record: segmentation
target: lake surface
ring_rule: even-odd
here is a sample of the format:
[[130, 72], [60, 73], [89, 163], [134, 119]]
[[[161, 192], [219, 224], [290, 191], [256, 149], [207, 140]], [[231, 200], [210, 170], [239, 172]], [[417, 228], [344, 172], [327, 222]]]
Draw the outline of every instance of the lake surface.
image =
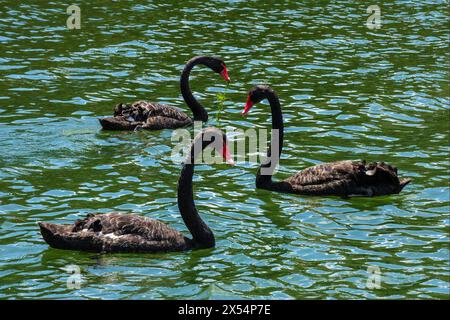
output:
[[[367, 3], [315, 1], [231, 1], [191, 2], [167, 1], [163, 3], [82, 1], [80, 30], [68, 30], [66, 6], [56, 2], [36, 1], [31, 4], [1, 0], [0, 31], [0, 299], [42, 298], [55, 299], [217, 299], [270, 299], [449, 298], [449, 108], [447, 3], [443, 1], [381, 3], [381, 29], [368, 29]], [[161, 254], [98, 254], [50, 249], [39, 233], [37, 221], [70, 223], [92, 212], [132, 212], [161, 220], [188, 235], [176, 206], [176, 187], [181, 165], [171, 160], [171, 131], [143, 132], [101, 132], [97, 118], [111, 114], [115, 103], [147, 99], [186, 108], [179, 91], [179, 77], [185, 61], [198, 54], [219, 55], [226, 61], [232, 81], [229, 86], [216, 74], [200, 66], [192, 72], [191, 86], [210, 113], [210, 125], [239, 129], [270, 127], [270, 116], [267, 104], [256, 105], [246, 120], [240, 116], [249, 89], [255, 84], [268, 83], [279, 93], [285, 120], [285, 148], [276, 178], [283, 179], [305, 167], [324, 162], [348, 159], [382, 160], [397, 165], [400, 176], [414, 179], [400, 195], [349, 199], [287, 195], [254, 189], [256, 163], [238, 162], [236, 166], [203, 165], [196, 168], [195, 188], [197, 208], [216, 235], [215, 249]], [[72, 288], [69, 270], [71, 265], [79, 266], [81, 275], [80, 289]], [[227, 93], [219, 125], [215, 120], [218, 93]]]

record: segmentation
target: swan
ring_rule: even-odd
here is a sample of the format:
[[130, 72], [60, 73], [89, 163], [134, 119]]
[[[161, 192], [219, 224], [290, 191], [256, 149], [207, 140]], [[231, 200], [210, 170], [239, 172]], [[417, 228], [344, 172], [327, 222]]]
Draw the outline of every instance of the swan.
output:
[[194, 121], [199, 121], [206, 122], [208, 119], [208, 114], [204, 108], [195, 98], [189, 86], [189, 78], [191, 70], [198, 64], [206, 66], [222, 76], [226, 81], [230, 81], [228, 71], [223, 60], [217, 57], [197, 56], [188, 61], [182, 72], [180, 82], [180, 87], [182, 95], [186, 103], [193, 113], [193, 119], [185, 113], [172, 106], [159, 103], [144, 101], [138, 101], [131, 104], [120, 103], [115, 106], [113, 117], [103, 118], [99, 119], [100, 124], [104, 130], [136, 130], [145, 129], [149, 130], [172, 129], [192, 125]]
[[244, 117], [254, 105], [265, 99], [270, 103], [272, 118], [272, 145], [278, 145], [278, 156], [272, 165], [270, 160], [271, 154], [271, 147], [268, 151], [268, 162], [261, 164], [258, 170], [256, 180], [256, 187], [273, 191], [309, 195], [335, 195], [345, 198], [353, 196], [378, 196], [399, 193], [412, 179], [399, 179], [396, 168], [383, 162], [366, 163], [365, 161], [359, 161], [347, 160], [321, 164], [307, 168], [284, 180], [277, 182], [272, 181], [273, 170], [282, 152], [284, 131], [282, 112], [277, 94], [269, 85], [257, 85], [249, 91], [246, 104], [242, 113]]
[[178, 183], [178, 207], [183, 221], [192, 235], [191, 239], [160, 221], [133, 214], [110, 213], [106, 214], [88, 214], [86, 218], [78, 220], [73, 224], [55, 224], [44, 222], [38, 222], [43, 239], [53, 248], [99, 252], [156, 252], [179, 251], [202, 248], [210, 248], [215, 246], [215, 239], [213, 233], [199, 215], [195, 206], [193, 198], [193, 185], [192, 181], [194, 172], [195, 158], [205, 148], [210, 145], [220, 153], [228, 164], [234, 164], [229, 151], [226, 137], [219, 129], [207, 128], [198, 134], [193, 141], [189, 154], [182, 168]]

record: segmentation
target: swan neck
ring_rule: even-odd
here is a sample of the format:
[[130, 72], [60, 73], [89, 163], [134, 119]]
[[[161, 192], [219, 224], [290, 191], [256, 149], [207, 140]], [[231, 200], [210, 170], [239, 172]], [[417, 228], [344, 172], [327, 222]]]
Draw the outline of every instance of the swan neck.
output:
[[194, 243], [197, 247], [206, 248], [215, 247], [215, 239], [212, 231], [201, 218], [196, 209], [193, 197], [193, 190], [194, 156], [191, 157], [191, 162], [184, 164], [181, 173], [178, 184], [178, 205], [180, 213], [185, 224], [192, 235]]
[[266, 96], [270, 104], [271, 109], [272, 123], [271, 142], [268, 149], [267, 156], [267, 161], [261, 165], [258, 171], [257, 176], [256, 183], [257, 187], [262, 188], [266, 187], [272, 183], [272, 176], [281, 156], [283, 145], [284, 133], [284, 129], [282, 113], [280, 103], [278, 98], [275, 92], [271, 91], [266, 93]]
[[182, 72], [180, 83], [180, 87], [182, 95], [186, 103], [191, 110], [193, 114], [193, 121], [201, 121], [206, 122], [208, 119], [208, 115], [206, 111], [202, 105], [198, 102], [191, 91], [189, 83], [189, 79], [191, 71], [195, 65], [199, 64], [203, 64], [200, 58], [197, 57], [190, 60], [185, 66]]

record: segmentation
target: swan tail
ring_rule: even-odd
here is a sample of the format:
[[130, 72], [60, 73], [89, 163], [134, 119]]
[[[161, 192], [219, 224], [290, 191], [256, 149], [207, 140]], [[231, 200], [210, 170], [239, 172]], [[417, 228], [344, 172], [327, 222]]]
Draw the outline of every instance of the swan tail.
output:
[[73, 232], [73, 225], [66, 225], [54, 224], [42, 222], [38, 222], [40, 229], [42, 235], [45, 241], [50, 247], [58, 249], [76, 250], [80, 250], [101, 252], [103, 248], [103, 243], [100, 241], [96, 241], [92, 234], [88, 234], [82, 235], [77, 232]]
[[403, 179], [400, 180], [399, 188], [399, 192], [401, 192], [405, 186], [409, 184], [412, 180], [413, 179], [407, 178]]
[[57, 239], [60, 237], [58, 236], [63, 230], [62, 225], [53, 224], [44, 222], [38, 222], [40, 229], [41, 234], [45, 241], [52, 247], [57, 247]]
[[128, 121], [128, 120], [118, 116], [119, 117], [114, 117], [100, 118], [99, 121], [104, 131], [105, 130], [134, 130], [138, 125], [142, 125], [142, 123], [133, 121], [133, 122]]

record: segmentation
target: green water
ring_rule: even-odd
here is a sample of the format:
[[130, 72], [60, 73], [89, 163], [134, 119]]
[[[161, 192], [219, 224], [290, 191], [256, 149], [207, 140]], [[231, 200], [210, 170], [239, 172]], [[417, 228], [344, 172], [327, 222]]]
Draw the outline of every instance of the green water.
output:
[[[0, 299], [38, 298], [123, 299], [238, 298], [322, 299], [389, 298], [449, 298], [449, 190], [448, 15], [446, 1], [376, 3], [381, 7], [381, 29], [367, 29], [367, 2], [346, 1], [213, 1], [207, 2], [82, 1], [80, 30], [67, 30], [67, 4], [43, 1], [6, 1], [0, 2]], [[383, 160], [397, 165], [400, 175], [414, 180], [399, 196], [348, 199], [286, 195], [254, 189], [256, 164], [241, 162], [234, 167], [201, 165], [196, 172], [195, 190], [198, 209], [216, 235], [215, 249], [151, 255], [96, 254], [50, 249], [41, 238], [36, 221], [67, 223], [93, 212], [131, 212], [159, 219], [187, 234], [176, 207], [176, 186], [181, 164], [171, 161], [171, 131], [145, 132], [102, 132], [96, 118], [111, 114], [114, 104], [142, 99], [164, 102], [185, 109], [179, 90], [178, 78], [186, 60], [197, 54], [218, 55], [225, 59], [233, 82], [228, 87], [219, 76], [204, 68], [195, 68], [190, 85], [210, 112], [211, 125], [216, 125], [216, 94], [225, 92], [227, 97], [221, 117], [222, 127], [241, 129], [269, 127], [270, 117], [267, 104], [256, 105], [247, 120], [240, 117], [247, 93], [252, 84], [270, 83], [279, 94], [285, 117], [285, 147], [277, 178], [284, 178], [307, 166], [329, 161], [351, 159]], [[67, 265], [80, 266], [82, 280], [80, 289], [67, 288]], [[381, 271], [380, 288], [368, 286], [369, 269]]]

